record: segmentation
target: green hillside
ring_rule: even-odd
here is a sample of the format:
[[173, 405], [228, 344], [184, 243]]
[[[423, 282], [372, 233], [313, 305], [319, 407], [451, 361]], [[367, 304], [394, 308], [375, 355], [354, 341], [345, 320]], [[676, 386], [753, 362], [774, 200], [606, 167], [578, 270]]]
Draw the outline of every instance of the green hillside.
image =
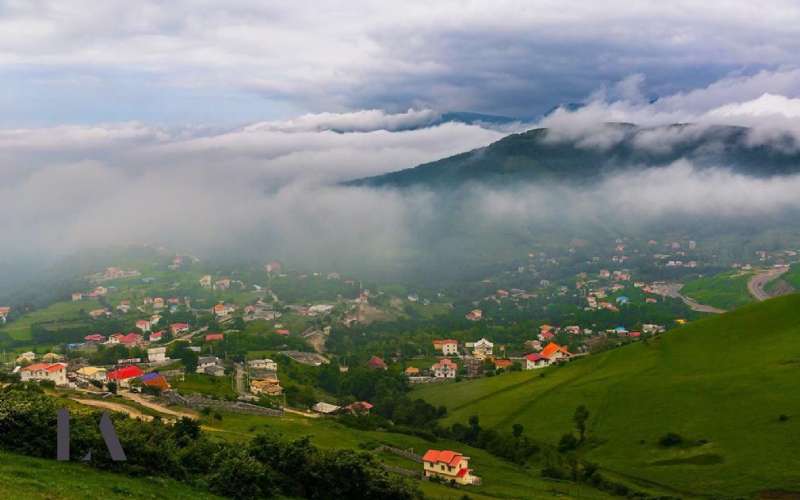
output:
[[124, 475], [98, 471], [80, 464], [33, 458], [0, 451], [0, 498], [15, 498], [56, 500], [99, 499], [159, 499], [163, 498], [191, 500], [220, 498], [205, 492], [190, 488], [177, 482], [161, 478], [132, 478]]
[[[800, 492], [800, 391], [796, 390], [800, 374], [800, 295], [789, 295], [692, 323], [646, 343], [639, 343], [575, 361], [566, 366], [451, 384], [433, 385], [416, 389], [416, 394], [435, 404], [445, 404], [450, 411], [448, 421], [466, 422], [470, 415], [479, 415], [482, 426], [506, 428], [517, 422], [524, 425], [527, 433], [554, 445], [572, 426], [572, 415], [577, 406], [584, 403], [591, 413], [587, 444], [580, 453], [584, 458], [598, 463], [601, 467], [650, 484], [656, 483], [678, 494], [750, 497], [765, 491]], [[668, 447], [659, 446], [659, 439], [670, 431], [684, 437], [683, 445]]]
[[689, 282], [680, 291], [685, 295], [701, 303], [723, 309], [730, 310], [752, 302], [754, 298], [748, 293], [747, 284], [753, 273], [731, 271], [712, 276], [696, 279]]
[[622, 123], [609, 123], [604, 125], [608, 133], [619, 137], [620, 141], [606, 149], [588, 147], [577, 140], [553, 140], [547, 129], [541, 128], [510, 135], [488, 146], [415, 167], [374, 177], [352, 181], [350, 185], [405, 187], [422, 185], [447, 189], [470, 182], [499, 183], [552, 180], [579, 183], [589, 182], [606, 172], [628, 168], [634, 168], [666, 166], [680, 159], [690, 160], [697, 168], [725, 165], [740, 173], [756, 176], [782, 175], [796, 172], [800, 157], [797, 153], [764, 146], [753, 146], [747, 141], [748, 129], [743, 127], [723, 126], [710, 127], [681, 135], [680, 131], [691, 125], [680, 124], [659, 127], [663, 132], [673, 134], [677, 140], [671, 147], [660, 150], [638, 147], [639, 142], [655, 129]]

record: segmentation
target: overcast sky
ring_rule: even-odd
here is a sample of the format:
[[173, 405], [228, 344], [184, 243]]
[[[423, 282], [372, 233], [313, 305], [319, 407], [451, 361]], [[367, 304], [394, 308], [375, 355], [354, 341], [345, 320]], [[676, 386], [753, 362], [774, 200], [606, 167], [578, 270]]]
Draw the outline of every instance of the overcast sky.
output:
[[796, 64], [800, 46], [800, 1], [754, 2], [750, 0], [565, 2], [561, 0], [396, 2], [376, 1], [325, 2], [203, 1], [131, 1], [10, 0], [0, 2], [0, 127], [140, 120], [155, 124], [225, 126], [263, 120], [284, 119], [310, 112], [338, 112], [377, 108], [395, 113], [409, 109], [468, 110], [533, 118], [560, 103], [584, 100], [587, 95], [637, 73], [646, 80], [645, 97], [652, 98], [704, 86], [723, 77], [754, 74], [763, 69], [774, 71]]
[[[581, 146], [602, 149], [620, 139], [603, 122], [631, 122], [646, 126], [693, 122], [694, 127], [653, 129], [638, 136], [638, 148], [666, 148], [714, 123], [752, 127], [748, 139], [760, 144], [791, 135], [800, 146], [800, 2], [657, 2], [469, 1], [306, 3], [224, 2], [0, 1], [0, 214], [0, 272], [19, 256], [67, 254], [87, 246], [134, 243], [165, 243], [186, 251], [250, 251], [268, 256], [307, 253], [365, 258], [397, 254], [418, 246], [408, 235], [433, 212], [429, 192], [406, 195], [336, 187], [335, 182], [402, 169], [487, 145], [508, 134], [541, 125], [550, 128], [548, 138], [574, 140]], [[686, 213], [766, 213], [799, 208], [800, 178], [756, 181], [721, 172], [698, 174], [684, 161], [656, 175], [639, 175], [636, 188], [660, 214], [679, 209]], [[477, 213], [519, 216], [546, 213], [561, 197], [575, 198], [574, 193], [478, 193], [472, 205]], [[504, 124], [440, 122], [442, 111], [473, 111], [521, 117], [520, 121]], [[585, 197], [589, 206], [619, 186], [611, 178]], [[580, 110], [562, 108], [543, 117], [554, 105], [582, 102]], [[574, 210], [577, 218], [594, 211]], [[543, 209], [529, 200], [547, 201]]]

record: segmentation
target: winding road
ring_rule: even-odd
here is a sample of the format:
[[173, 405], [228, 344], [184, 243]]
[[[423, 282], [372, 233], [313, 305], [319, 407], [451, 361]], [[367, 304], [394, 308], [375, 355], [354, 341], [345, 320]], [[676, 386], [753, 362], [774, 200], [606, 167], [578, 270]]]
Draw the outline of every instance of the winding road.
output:
[[782, 266], [771, 268], [756, 274], [749, 280], [747, 285], [749, 293], [758, 301], [763, 301], [773, 297], [774, 296], [765, 290], [765, 286], [769, 283], [777, 279], [789, 270], [789, 266]]

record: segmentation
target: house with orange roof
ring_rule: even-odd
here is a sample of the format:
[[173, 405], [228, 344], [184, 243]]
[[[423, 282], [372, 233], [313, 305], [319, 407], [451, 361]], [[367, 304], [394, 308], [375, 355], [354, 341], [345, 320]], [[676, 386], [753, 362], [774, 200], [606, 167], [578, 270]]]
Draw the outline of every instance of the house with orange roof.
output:
[[429, 449], [422, 458], [424, 475], [428, 478], [433, 477], [437, 477], [448, 482], [464, 485], [478, 484], [480, 481], [478, 477], [471, 474], [469, 463], [470, 458], [454, 451]]
[[60, 386], [68, 384], [66, 373], [67, 363], [35, 363], [20, 369], [21, 381], [51, 381]]
[[434, 350], [441, 351], [444, 356], [456, 355], [458, 352], [458, 341], [454, 339], [434, 339], [433, 343]]
[[509, 359], [496, 359], [495, 358], [494, 363], [496, 369], [506, 369], [510, 368], [513, 364], [513, 361]]
[[545, 346], [539, 354], [542, 357], [548, 360], [548, 363], [553, 363], [561, 359], [565, 359], [571, 357], [572, 355], [566, 347], [558, 345], [554, 342], [550, 342]]

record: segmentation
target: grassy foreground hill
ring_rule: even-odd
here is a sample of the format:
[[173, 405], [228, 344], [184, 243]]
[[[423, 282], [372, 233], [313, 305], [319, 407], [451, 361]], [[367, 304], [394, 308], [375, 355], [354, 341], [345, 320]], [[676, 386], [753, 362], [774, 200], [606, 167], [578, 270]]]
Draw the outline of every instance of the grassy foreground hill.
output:
[[[470, 415], [479, 415], [482, 426], [506, 429], [515, 423], [522, 423], [528, 433], [554, 445], [564, 433], [571, 431], [573, 412], [578, 405], [585, 404], [591, 413], [587, 442], [578, 453], [584, 458], [645, 485], [658, 485], [677, 495], [723, 498], [751, 498], [769, 494], [771, 498], [798, 498], [800, 494], [800, 395], [797, 384], [800, 379], [800, 295], [788, 295], [693, 323], [646, 343], [639, 343], [574, 361], [568, 365], [532, 372], [513, 373], [467, 382], [427, 386], [416, 390], [416, 395], [449, 408], [449, 422], [466, 422]], [[659, 439], [671, 432], [683, 437], [683, 443], [673, 446], [662, 446]]]
[[14, 454], [0, 451], [0, 498], [46, 499], [50, 500], [95, 499], [157, 499], [164, 498], [192, 500], [221, 498], [210, 494], [164, 478], [133, 478], [120, 474], [99, 471], [78, 463], [66, 463]]

